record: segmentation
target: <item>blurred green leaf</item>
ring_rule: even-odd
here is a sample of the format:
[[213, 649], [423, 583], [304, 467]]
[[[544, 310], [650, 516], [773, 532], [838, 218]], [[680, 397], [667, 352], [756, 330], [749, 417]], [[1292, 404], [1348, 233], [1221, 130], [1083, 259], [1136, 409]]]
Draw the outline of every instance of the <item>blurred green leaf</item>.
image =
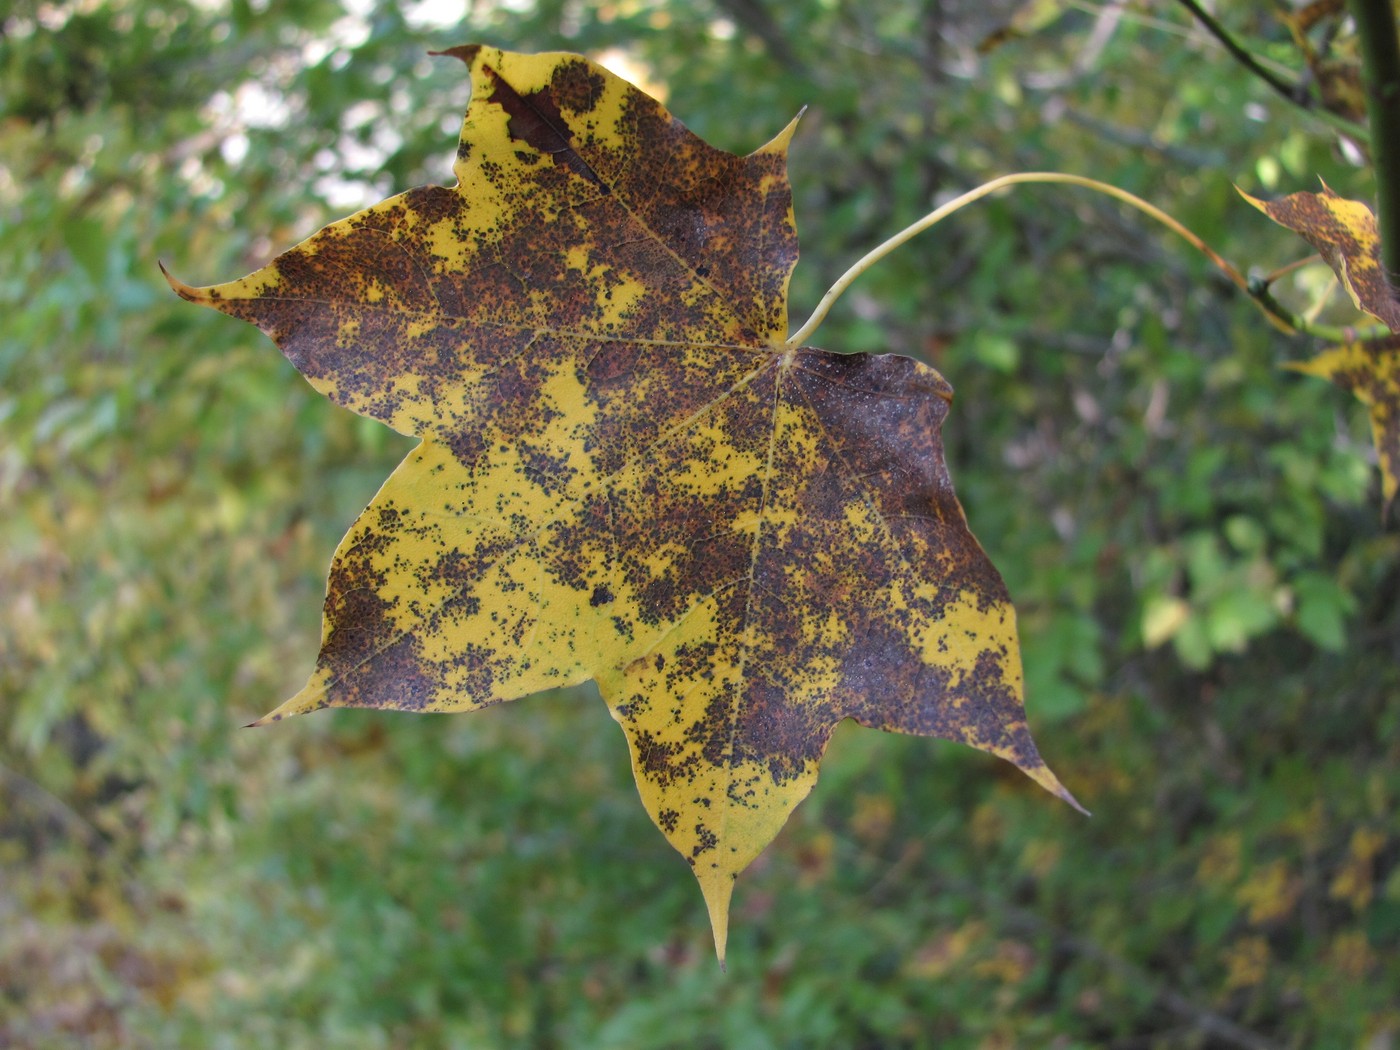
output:
[[1341, 586], [1336, 579], [1318, 572], [1300, 574], [1293, 582], [1296, 607], [1295, 615], [1298, 628], [1307, 638], [1320, 647], [1332, 651], [1344, 650], [1347, 639], [1346, 627], [1348, 617], [1356, 611], [1356, 600], [1352, 594]]

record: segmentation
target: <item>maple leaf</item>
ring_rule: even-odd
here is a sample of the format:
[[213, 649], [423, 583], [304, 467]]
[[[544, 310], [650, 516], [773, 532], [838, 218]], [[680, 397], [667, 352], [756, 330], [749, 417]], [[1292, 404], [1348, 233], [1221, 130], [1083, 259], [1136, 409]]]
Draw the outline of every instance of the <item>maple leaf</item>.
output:
[[1322, 193], [1300, 192], [1270, 203], [1241, 194], [1276, 222], [1299, 234], [1316, 249], [1335, 274], [1357, 308], [1382, 322], [1393, 334], [1371, 339], [1358, 338], [1328, 349], [1309, 361], [1290, 365], [1291, 369], [1327, 379], [1353, 394], [1367, 406], [1381, 470], [1384, 513], [1388, 515], [1400, 485], [1400, 300], [1387, 277], [1381, 257], [1381, 243], [1375, 216], [1364, 203], [1340, 197], [1324, 184]]
[[833, 727], [840, 721], [960, 741], [1011, 761], [1060, 798], [1074, 801], [1040, 759], [1025, 722], [1015, 615], [1003, 582], [968, 529], [944, 464], [940, 433], [952, 390], [936, 371], [907, 357], [839, 354], [787, 344], [787, 282], [798, 255], [785, 156], [795, 122], [765, 147], [742, 159], [706, 144], [640, 90], [576, 54], [525, 55], [472, 45], [446, 51], [469, 65], [473, 89], [455, 162], [456, 187], [418, 187], [329, 226], [242, 280], [199, 289], [169, 278], [179, 295], [259, 325], [314, 386], [336, 402], [421, 439], [340, 542], [329, 573], [320, 657], [305, 688], [257, 724], [330, 706], [462, 712], [592, 678], [626, 734], [639, 793], [655, 824], [691, 865], [705, 897], [722, 961], [733, 878], [765, 847], [812, 785]]

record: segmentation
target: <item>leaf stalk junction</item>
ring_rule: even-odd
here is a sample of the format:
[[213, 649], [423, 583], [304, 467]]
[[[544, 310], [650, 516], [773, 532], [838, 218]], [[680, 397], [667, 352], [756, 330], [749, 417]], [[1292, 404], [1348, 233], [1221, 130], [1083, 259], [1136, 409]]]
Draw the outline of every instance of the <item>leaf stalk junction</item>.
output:
[[1008, 187], [1027, 184], [1059, 184], [1083, 187], [1113, 198], [1132, 207], [1178, 235], [1207, 257], [1233, 285], [1246, 294], [1273, 326], [1288, 334], [1304, 334], [1336, 342], [1347, 342], [1384, 333], [1379, 327], [1374, 331], [1319, 324], [1293, 314], [1269, 293], [1270, 278], [1248, 278], [1181, 222], [1149, 202], [1126, 190], [1092, 178], [1061, 172], [1020, 172], [997, 177], [941, 205], [872, 249], [850, 266], [825, 294], [807, 321], [788, 337], [786, 347], [792, 348], [804, 345], [823, 322], [833, 305], [860, 275], [895, 249], [968, 205]]

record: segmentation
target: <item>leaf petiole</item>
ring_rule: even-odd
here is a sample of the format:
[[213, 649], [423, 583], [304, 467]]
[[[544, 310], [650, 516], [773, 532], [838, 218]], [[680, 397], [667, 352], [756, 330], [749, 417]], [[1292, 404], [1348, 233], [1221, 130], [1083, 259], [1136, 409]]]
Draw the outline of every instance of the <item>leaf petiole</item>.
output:
[[860, 275], [895, 249], [964, 207], [1004, 188], [1029, 183], [1074, 185], [1093, 190], [1129, 205], [1174, 232], [1211, 260], [1230, 282], [1247, 295], [1275, 328], [1290, 334], [1301, 333], [1336, 339], [1340, 330], [1311, 324], [1288, 311], [1268, 293], [1267, 285], [1249, 279], [1196, 234], [1170, 215], [1138, 196], [1113, 185], [1088, 177], [1058, 172], [1020, 172], [997, 177], [947, 202], [886, 240], [856, 261], [828, 290], [806, 322], [787, 339], [786, 348], [803, 346], [824, 320], [834, 303]]
[[787, 347], [800, 346], [816, 331], [835, 302], [860, 275], [890, 252], [964, 207], [1005, 187], [1030, 183], [1050, 183], [1074, 185], [1092, 189], [1127, 203], [1175, 232], [1209, 257], [1235, 285], [1249, 293], [1249, 284], [1246, 278], [1195, 234], [1169, 215], [1148, 202], [1121, 188], [1087, 177], [1057, 172], [1020, 172], [997, 177], [945, 203], [879, 245], [857, 261], [831, 286], [805, 324], [787, 339]]

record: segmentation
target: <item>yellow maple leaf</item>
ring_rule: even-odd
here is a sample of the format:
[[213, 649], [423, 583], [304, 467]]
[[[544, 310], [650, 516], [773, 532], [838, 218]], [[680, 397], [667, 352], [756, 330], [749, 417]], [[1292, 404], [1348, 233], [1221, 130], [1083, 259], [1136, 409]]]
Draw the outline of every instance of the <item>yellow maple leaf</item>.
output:
[[338, 545], [328, 578], [321, 653], [307, 686], [258, 724], [330, 706], [461, 712], [593, 678], [627, 737], [640, 796], [655, 823], [693, 868], [707, 903], [721, 960], [732, 884], [814, 786], [819, 760], [839, 720], [960, 741], [1011, 761], [1051, 792], [1074, 802], [1040, 758], [1025, 723], [1014, 612], [1001, 579], [968, 529], [944, 464], [940, 435], [952, 390], [935, 370], [903, 356], [843, 355], [788, 344], [786, 291], [798, 248], [785, 160], [793, 124], [753, 155], [737, 157], [704, 143], [643, 92], [576, 54], [523, 55], [473, 45], [448, 51], [471, 68], [472, 92], [455, 164], [456, 186], [416, 188], [327, 227], [243, 280], [198, 289], [170, 279], [181, 296], [259, 325], [314, 386], [336, 402], [421, 439]]

